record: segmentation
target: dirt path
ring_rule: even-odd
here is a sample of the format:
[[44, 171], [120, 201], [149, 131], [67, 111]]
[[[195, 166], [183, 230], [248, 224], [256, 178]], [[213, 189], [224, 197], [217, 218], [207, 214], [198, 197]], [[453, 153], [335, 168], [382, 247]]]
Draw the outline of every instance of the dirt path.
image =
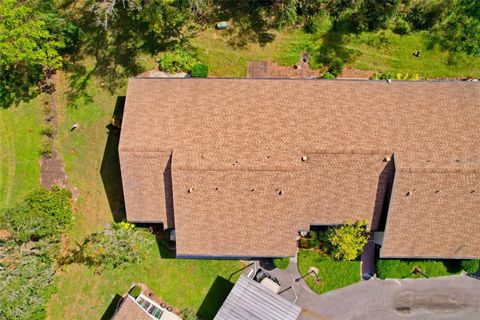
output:
[[[58, 185], [65, 188], [69, 188], [73, 192], [72, 188], [68, 186], [67, 177], [64, 168], [63, 162], [55, 147], [53, 147], [52, 150], [51, 155], [47, 156], [42, 156], [40, 169], [41, 177], [40, 175], [41, 185], [46, 188], [50, 188], [55, 185]], [[44, 124], [53, 126], [54, 130], [54, 134], [50, 137], [45, 137], [45, 139], [51, 139], [53, 144], [55, 138], [58, 134], [59, 129], [58, 126], [57, 106], [56, 91], [50, 94], [50, 102], [51, 114], [44, 119]], [[54, 75], [51, 80], [54, 84], [56, 76]]]
[[[63, 162], [54, 146], [50, 156], [43, 156], [41, 160], [41, 185], [47, 188], [50, 188], [54, 185], [59, 185], [63, 187], [67, 187], [67, 179], [64, 168]], [[45, 120], [46, 124], [50, 123], [54, 127], [55, 133], [51, 138], [46, 138], [54, 140], [56, 135], [58, 134], [58, 128], [57, 107], [56, 94], [54, 91], [50, 96], [50, 107], [52, 111], [51, 119]]]

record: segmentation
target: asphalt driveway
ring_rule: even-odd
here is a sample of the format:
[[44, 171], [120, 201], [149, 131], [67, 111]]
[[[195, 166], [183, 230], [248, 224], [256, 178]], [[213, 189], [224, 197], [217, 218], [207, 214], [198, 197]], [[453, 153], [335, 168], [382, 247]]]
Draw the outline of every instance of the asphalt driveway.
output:
[[291, 263], [288, 270], [284, 271], [276, 269], [269, 271], [280, 280], [281, 285], [287, 289], [281, 294], [291, 301], [297, 298], [296, 303], [303, 308], [299, 320], [322, 320], [326, 319], [345, 320], [369, 319], [373, 320], [380, 319], [418, 320], [443, 319], [474, 320], [480, 320], [480, 280], [466, 276], [454, 276], [426, 279], [379, 280], [373, 279], [359, 283], [321, 295], [316, 294], [310, 290], [304, 281], [295, 282], [294, 279], [298, 277], [297, 267], [296, 263]]

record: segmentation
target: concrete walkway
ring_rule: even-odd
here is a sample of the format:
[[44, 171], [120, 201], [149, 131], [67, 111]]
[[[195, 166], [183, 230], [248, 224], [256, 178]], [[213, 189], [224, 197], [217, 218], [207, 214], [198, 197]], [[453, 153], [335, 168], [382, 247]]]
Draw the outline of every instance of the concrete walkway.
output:
[[299, 320], [320, 320], [327, 319], [344, 320], [369, 319], [373, 320], [380, 319], [418, 320], [443, 319], [476, 320], [480, 319], [480, 280], [466, 276], [455, 276], [426, 279], [383, 280], [375, 279], [360, 282], [356, 284], [321, 295], [312, 292], [304, 281], [294, 282], [299, 276], [296, 263], [290, 263], [289, 269], [283, 271], [275, 269], [268, 271], [278, 279], [285, 291], [280, 294], [291, 301], [297, 297], [296, 303], [303, 308]]

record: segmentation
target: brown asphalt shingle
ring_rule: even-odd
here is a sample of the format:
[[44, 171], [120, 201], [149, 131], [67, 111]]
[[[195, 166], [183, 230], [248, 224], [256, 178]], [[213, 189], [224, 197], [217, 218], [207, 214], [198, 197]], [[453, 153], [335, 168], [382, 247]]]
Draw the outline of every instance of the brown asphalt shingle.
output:
[[[394, 167], [383, 159], [395, 153], [404, 168], [412, 171], [412, 182], [421, 183], [426, 170], [474, 170], [480, 168], [480, 86], [474, 83], [460, 82], [397, 82], [292, 80], [220, 79], [136, 79], [129, 81], [119, 149], [128, 220], [162, 222], [169, 227], [174, 227], [173, 216], [174, 211], [178, 254], [186, 256], [280, 256], [294, 254], [296, 230], [308, 229], [311, 224], [336, 224], [351, 220], [367, 219], [370, 228], [375, 231], [383, 204], [387, 181]], [[384, 251], [392, 255], [402, 252], [401, 244], [392, 242], [391, 230], [403, 224], [404, 235], [411, 231], [414, 220], [391, 218], [388, 224]], [[415, 235], [426, 247], [419, 246], [420, 253], [410, 249], [411, 254], [450, 254], [450, 248], [428, 251], [439, 235], [422, 220], [424, 233]], [[426, 193], [420, 193], [428, 209], [438, 198]], [[452, 207], [439, 207], [443, 212], [438, 216], [461, 214]], [[458, 222], [474, 224], [472, 215], [463, 213], [464, 219]], [[393, 194], [392, 215], [397, 211], [398, 194]], [[478, 201], [464, 209], [478, 212]], [[408, 216], [424, 214], [412, 207]], [[432, 213], [431, 220], [441, 225], [443, 220], [434, 218], [437, 213]], [[470, 198], [459, 191], [460, 203]], [[460, 180], [458, 190], [468, 187]], [[478, 184], [478, 175], [472, 180]]]

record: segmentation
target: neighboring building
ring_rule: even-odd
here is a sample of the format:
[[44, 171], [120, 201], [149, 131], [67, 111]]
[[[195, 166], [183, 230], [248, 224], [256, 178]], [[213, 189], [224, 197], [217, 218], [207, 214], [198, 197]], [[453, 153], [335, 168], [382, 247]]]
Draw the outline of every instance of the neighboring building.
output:
[[167, 307], [161, 307], [162, 303], [160, 302], [154, 297], [153, 292], [144, 285], [138, 285], [138, 287], [143, 289], [139, 294], [131, 294], [132, 290], [122, 298], [115, 313], [111, 319], [114, 320], [157, 320], [155, 319], [164, 320], [181, 320], [181, 318], [171, 311], [167, 310]]
[[289, 301], [268, 289], [268, 288], [244, 275], [241, 275], [225, 301], [213, 320], [296, 320], [301, 312], [301, 308], [297, 305]]
[[135, 78], [129, 80], [119, 150], [127, 217], [130, 222], [162, 223], [165, 228], [175, 228], [178, 257], [270, 257], [295, 255], [297, 231], [307, 230], [314, 225], [334, 225], [367, 218], [369, 230], [385, 232], [381, 257], [480, 258], [479, 216], [480, 204], [480, 84], [472, 82], [409, 82], [261, 79], [177, 79]]

